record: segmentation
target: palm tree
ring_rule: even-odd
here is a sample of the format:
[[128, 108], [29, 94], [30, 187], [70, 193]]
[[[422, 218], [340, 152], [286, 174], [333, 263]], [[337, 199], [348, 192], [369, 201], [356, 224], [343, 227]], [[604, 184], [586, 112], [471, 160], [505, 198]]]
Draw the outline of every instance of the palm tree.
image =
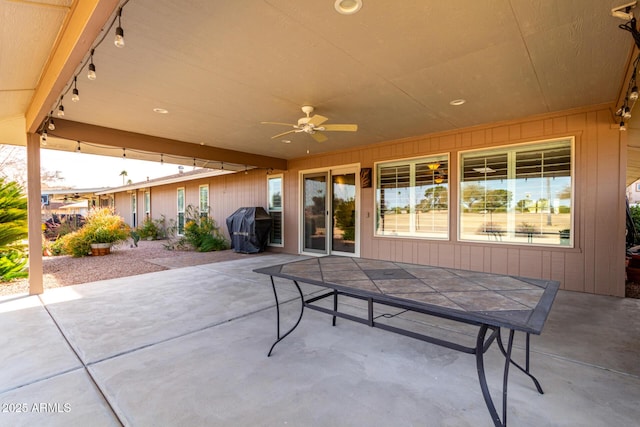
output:
[[125, 177], [129, 175], [128, 174], [126, 170], [124, 170], [118, 175], [122, 176], [123, 182], [123, 187], [125, 184]]

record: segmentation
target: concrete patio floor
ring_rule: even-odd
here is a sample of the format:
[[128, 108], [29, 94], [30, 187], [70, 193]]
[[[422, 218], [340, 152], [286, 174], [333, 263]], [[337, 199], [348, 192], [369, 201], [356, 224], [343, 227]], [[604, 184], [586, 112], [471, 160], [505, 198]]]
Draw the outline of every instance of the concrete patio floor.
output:
[[[290, 255], [267, 255], [259, 257], [171, 270], [50, 290], [39, 296], [0, 298], [0, 425], [113, 426], [492, 426], [480, 389], [473, 356], [340, 319], [334, 328], [328, 315], [307, 310], [298, 329], [277, 346], [271, 358], [265, 356], [275, 337], [275, 308], [269, 278], [252, 272], [256, 268], [299, 259]], [[640, 300], [612, 298], [560, 291], [542, 335], [532, 337], [532, 369], [546, 392], [540, 396], [528, 378], [512, 368], [510, 377], [508, 425], [517, 426], [638, 426], [640, 411]], [[451, 322], [405, 313], [388, 320], [409, 328], [473, 343], [476, 331]], [[485, 357], [491, 389], [500, 412], [502, 357], [494, 344]], [[285, 313], [284, 325], [291, 325], [299, 305], [291, 283], [276, 281]], [[516, 357], [523, 356], [521, 335], [514, 352]], [[358, 302], [348, 306], [354, 313], [362, 309]], [[303, 286], [305, 293], [317, 292], [319, 288]]]

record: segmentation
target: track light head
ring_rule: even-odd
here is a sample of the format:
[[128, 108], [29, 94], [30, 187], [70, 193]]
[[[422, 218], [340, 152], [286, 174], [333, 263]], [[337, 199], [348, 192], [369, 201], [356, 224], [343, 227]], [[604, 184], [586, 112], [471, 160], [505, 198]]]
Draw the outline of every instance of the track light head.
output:
[[634, 102], [638, 100], [640, 94], [637, 86], [633, 86], [631, 93], [629, 95], [629, 100]]
[[55, 129], [55, 126], [53, 118], [52, 117], [49, 121], [48, 125], [48, 129], [52, 131], [56, 130]]
[[64, 110], [64, 106], [61, 104], [58, 109], [57, 116], [60, 117], [64, 117], [65, 113]]
[[619, 130], [622, 131], [626, 131], [627, 129], [625, 125], [625, 123], [626, 122], [622, 121], [621, 120]]

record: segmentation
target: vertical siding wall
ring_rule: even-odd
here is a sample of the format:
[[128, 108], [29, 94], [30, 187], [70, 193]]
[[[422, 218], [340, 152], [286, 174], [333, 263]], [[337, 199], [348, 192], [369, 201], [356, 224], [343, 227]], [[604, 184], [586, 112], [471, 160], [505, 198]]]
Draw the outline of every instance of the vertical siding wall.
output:
[[[479, 127], [368, 146], [289, 161], [289, 170], [283, 173], [284, 221], [284, 247], [270, 250], [299, 253], [299, 171], [353, 164], [373, 168], [375, 162], [434, 154], [450, 153], [450, 238], [447, 242], [422, 239], [374, 237], [374, 187], [360, 190], [360, 257], [416, 263], [556, 280], [560, 281], [563, 289], [606, 295], [624, 296], [625, 214], [624, 210], [626, 146], [622, 144], [619, 130], [613, 124], [609, 108], [595, 108], [522, 120], [491, 126]], [[457, 174], [459, 151], [535, 141], [568, 136], [575, 137], [574, 168], [574, 248], [457, 242], [458, 189]], [[151, 188], [151, 215], [155, 220], [165, 214], [167, 219], [177, 219], [176, 188], [185, 187], [186, 205], [198, 206], [198, 185], [208, 184], [212, 217], [228, 237], [225, 219], [238, 208], [244, 206], [267, 206], [266, 174], [264, 170], [256, 170]], [[120, 193], [116, 195], [116, 208], [126, 219], [130, 206], [129, 195]]]
[[[258, 206], [266, 208], [267, 204], [267, 176], [265, 170], [249, 170], [246, 174], [242, 172], [223, 176], [186, 181], [178, 184], [172, 184], [154, 187], [150, 188], [151, 196], [151, 217], [159, 220], [163, 214], [167, 221], [171, 219], [177, 220], [177, 189], [181, 187], [185, 189], [185, 206], [192, 205], [197, 209], [199, 205], [199, 185], [209, 185], [210, 216], [216, 221], [221, 230], [228, 237], [225, 219], [239, 208], [249, 206]], [[117, 209], [125, 219], [130, 215], [128, 205], [122, 205]], [[119, 192], [116, 201], [121, 201]]]
[[[374, 168], [374, 162], [448, 152], [450, 156], [450, 241], [431, 241], [422, 239], [374, 237], [374, 188], [361, 189], [360, 236], [360, 257], [407, 262], [555, 280], [561, 281], [562, 289], [607, 295], [624, 296], [624, 232], [625, 222], [624, 205], [625, 187], [624, 183], [625, 157], [621, 144], [620, 132], [612, 123], [611, 113], [606, 107], [592, 110], [551, 115], [535, 119], [427, 136], [290, 161], [289, 170], [285, 177], [285, 252], [298, 252], [298, 174], [301, 170], [357, 163], [362, 167]], [[539, 247], [461, 242], [457, 242], [458, 188], [457, 175], [459, 151], [542, 140], [568, 136], [575, 136], [574, 169], [574, 248]]]

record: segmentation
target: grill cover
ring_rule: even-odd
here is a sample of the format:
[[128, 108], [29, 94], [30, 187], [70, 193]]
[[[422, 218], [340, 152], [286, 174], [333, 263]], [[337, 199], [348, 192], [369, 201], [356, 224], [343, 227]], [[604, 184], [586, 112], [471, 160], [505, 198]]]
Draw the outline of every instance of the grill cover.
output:
[[268, 213], [261, 207], [241, 207], [226, 219], [227, 226], [231, 240], [231, 247], [235, 252], [246, 253], [257, 253], [265, 250], [268, 243], [272, 223], [272, 219]]

